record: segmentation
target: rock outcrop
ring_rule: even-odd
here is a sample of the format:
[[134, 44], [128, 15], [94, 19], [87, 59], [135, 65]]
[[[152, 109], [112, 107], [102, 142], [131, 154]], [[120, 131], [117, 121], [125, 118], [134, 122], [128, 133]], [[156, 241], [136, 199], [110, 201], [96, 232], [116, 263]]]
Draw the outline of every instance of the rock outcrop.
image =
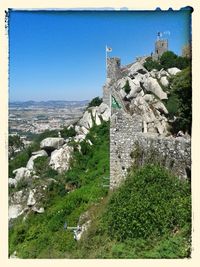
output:
[[175, 75], [181, 71], [181, 70], [175, 67], [173, 68], [171, 68], [167, 69], [167, 72], [171, 75]]
[[61, 173], [68, 170], [70, 166], [70, 160], [72, 156], [73, 149], [74, 148], [65, 144], [64, 146], [63, 146], [59, 149], [54, 150], [51, 154], [50, 161], [49, 165], [55, 170], [56, 170], [60, 173]]
[[48, 137], [41, 141], [40, 146], [41, 149], [45, 149], [44, 150], [49, 152], [50, 150], [50, 152], [54, 150], [59, 148], [65, 143], [64, 138], [54, 137]]
[[[19, 168], [13, 171], [13, 174], [15, 174], [15, 178], [13, 178], [17, 181], [15, 182], [18, 182], [24, 178], [27, 179], [31, 177], [34, 172], [25, 167], [20, 167], [22, 168]], [[13, 182], [14, 184], [14, 181]]]
[[[112, 74], [111, 80], [105, 86], [112, 97], [112, 106], [110, 136], [110, 188], [114, 188], [120, 185], [127, 175], [127, 171], [137, 158], [131, 152], [138, 146], [137, 156], [141, 153], [141, 160], [144, 164], [149, 156], [147, 151], [151, 150], [152, 155], [150, 160], [161, 161], [168, 168], [174, 172], [179, 177], [184, 179], [189, 177], [191, 160], [190, 143], [190, 138], [183, 138], [180, 140], [171, 136], [170, 129], [170, 122], [168, 119], [168, 111], [164, 103], [168, 98], [169, 78], [181, 71], [176, 68], [171, 68], [167, 70], [162, 69], [159, 71], [155, 69], [149, 72], [146, 70], [141, 62], [136, 62], [121, 68], [121, 75], [119, 75], [119, 66], [118, 71], [118, 75], [108, 70], [108, 75]], [[107, 67], [112, 67], [113, 59]], [[158, 156], [154, 160], [154, 155]], [[127, 81], [129, 86], [127, 89]], [[110, 98], [105, 96], [105, 99]]]
[[31, 157], [28, 162], [26, 166], [27, 169], [32, 170], [34, 169], [34, 160], [39, 157], [47, 157], [48, 155], [46, 151], [45, 150], [41, 150], [39, 151], [33, 152]]
[[[84, 113], [81, 119], [72, 125], [68, 125], [68, 129], [75, 128], [76, 136], [65, 139], [61, 137], [48, 137], [42, 140], [40, 144], [41, 150], [33, 152], [26, 165], [26, 167], [19, 168], [13, 171], [15, 178], [9, 178], [8, 181], [9, 186], [17, 188], [18, 183], [23, 180], [19, 187], [23, 187], [22, 190], [12, 192], [9, 197], [9, 220], [14, 219], [23, 214], [25, 220], [29, 213], [30, 212], [41, 213], [45, 212], [44, 207], [41, 206], [41, 201], [44, 197], [45, 191], [51, 182], [57, 182], [55, 179], [41, 177], [39, 176], [33, 162], [39, 157], [48, 157], [49, 165], [50, 167], [60, 173], [67, 171], [70, 167], [71, 160], [73, 157], [73, 153], [74, 149], [72, 144], [74, 141], [78, 143], [77, 148], [81, 154], [81, 148], [80, 143], [86, 139], [86, 137], [90, 130], [95, 124], [100, 125], [104, 121], [108, 121], [110, 117], [110, 107], [104, 103], [99, 106], [88, 108]], [[79, 239], [86, 226], [83, 226], [82, 230], [77, 236]], [[88, 139], [85, 141], [91, 146], [94, 144]], [[35, 178], [37, 181], [34, 185]]]

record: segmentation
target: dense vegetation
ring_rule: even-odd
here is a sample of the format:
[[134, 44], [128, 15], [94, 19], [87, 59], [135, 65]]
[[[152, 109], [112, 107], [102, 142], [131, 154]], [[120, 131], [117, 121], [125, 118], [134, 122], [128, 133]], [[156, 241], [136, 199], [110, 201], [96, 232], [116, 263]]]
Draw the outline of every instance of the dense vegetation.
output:
[[187, 68], [190, 64], [190, 59], [186, 57], [177, 56], [174, 52], [170, 51], [167, 51], [163, 53], [159, 61], [152, 60], [151, 56], [147, 58], [145, 64], [144, 62], [144, 67], [149, 71], [153, 70], [151, 69], [155, 69], [159, 70], [163, 68], [165, 69], [165, 70], [169, 68], [176, 67], [182, 70], [183, 69]]
[[122, 241], [140, 238], [153, 240], [155, 237], [159, 238], [165, 235], [170, 235], [178, 232], [187, 225], [189, 225], [191, 216], [190, 199], [190, 182], [182, 181], [173, 176], [166, 170], [158, 166], [148, 165], [138, 170], [133, 169], [125, 183], [112, 197], [109, 203], [106, 218], [108, 225], [108, 230], [112, 238]]
[[173, 123], [172, 128], [173, 132], [177, 133], [180, 129], [185, 132], [187, 132], [191, 135], [192, 117], [192, 88], [191, 69], [188, 67], [180, 72], [171, 79], [169, 88], [170, 92], [169, 98], [166, 105], [168, 110], [171, 115], [175, 115], [177, 118], [175, 122]]

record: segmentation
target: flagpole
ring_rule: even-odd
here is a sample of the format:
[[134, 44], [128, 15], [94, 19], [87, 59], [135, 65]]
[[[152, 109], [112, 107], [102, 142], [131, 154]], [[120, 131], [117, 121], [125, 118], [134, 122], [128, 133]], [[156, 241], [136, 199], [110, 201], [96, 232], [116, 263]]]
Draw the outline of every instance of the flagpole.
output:
[[105, 48], [106, 54], [106, 78], [107, 76], [107, 44], [106, 46], [106, 50]]

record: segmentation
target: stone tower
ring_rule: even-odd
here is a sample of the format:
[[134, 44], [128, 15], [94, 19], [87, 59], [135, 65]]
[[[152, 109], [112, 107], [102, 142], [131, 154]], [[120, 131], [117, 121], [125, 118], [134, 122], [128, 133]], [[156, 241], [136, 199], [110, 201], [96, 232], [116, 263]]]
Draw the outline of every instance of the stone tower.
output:
[[166, 39], [158, 39], [155, 43], [155, 51], [153, 55], [152, 56], [153, 60], [159, 60], [163, 53], [167, 51], [168, 51], [168, 40]]
[[106, 79], [106, 83], [103, 87], [103, 102], [109, 106], [110, 106], [110, 96], [111, 95], [110, 88], [110, 84], [122, 77], [121, 70], [121, 63], [120, 59], [116, 57], [110, 58], [108, 56], [107, 61], [107, 70]]
[[107, 81], [109, 82], [119, 79], [121, 76], [121, 60], [119, 58], [115, 57], [111, 58], [107, 58]]

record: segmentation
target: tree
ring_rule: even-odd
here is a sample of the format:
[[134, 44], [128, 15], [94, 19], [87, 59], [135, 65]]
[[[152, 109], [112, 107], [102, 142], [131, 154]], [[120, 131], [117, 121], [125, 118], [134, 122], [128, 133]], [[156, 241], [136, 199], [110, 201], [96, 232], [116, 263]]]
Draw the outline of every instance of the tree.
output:
[[162, 67], [159, 62], [152, 60], [151, 56], [150, 58], [149, 56], [146, 60], [145, 64], [144, 62], [144, 67], [149, 71], [154, 70], [152, 69], [160, 70]]
[[98, 106], [102, 103], [102, 98], [98, 97], [96, 97], [92, 99], [89, 103], [87, 108], [91, 107]]
[[167, 68], [175, 67], [176, 65], [176, 61], [178, 56], [173, 52], [171, 51], [167, 51], [163, 53], [160, 59], [160, 63], [164, 69], [169, 69]]
[[191, 69], [188, 67], [177, 74], [174, 78], [172, 82], [172, 94], [176, 94], [178, 101], [178, 107], [177, 114], [178, 118], [176, 122], [176, 126], [178, 126], [180, 130], [186, 131], [191, 134], [192, 113], [192, 95], [191, 74]]
[[175, 67], [176, 67], [182, 70], [183, 69], [187, 68], [190, 64], [190, 59], [188, 58], [179, 56], [179, 58], [178, 56], [175, 63]]

